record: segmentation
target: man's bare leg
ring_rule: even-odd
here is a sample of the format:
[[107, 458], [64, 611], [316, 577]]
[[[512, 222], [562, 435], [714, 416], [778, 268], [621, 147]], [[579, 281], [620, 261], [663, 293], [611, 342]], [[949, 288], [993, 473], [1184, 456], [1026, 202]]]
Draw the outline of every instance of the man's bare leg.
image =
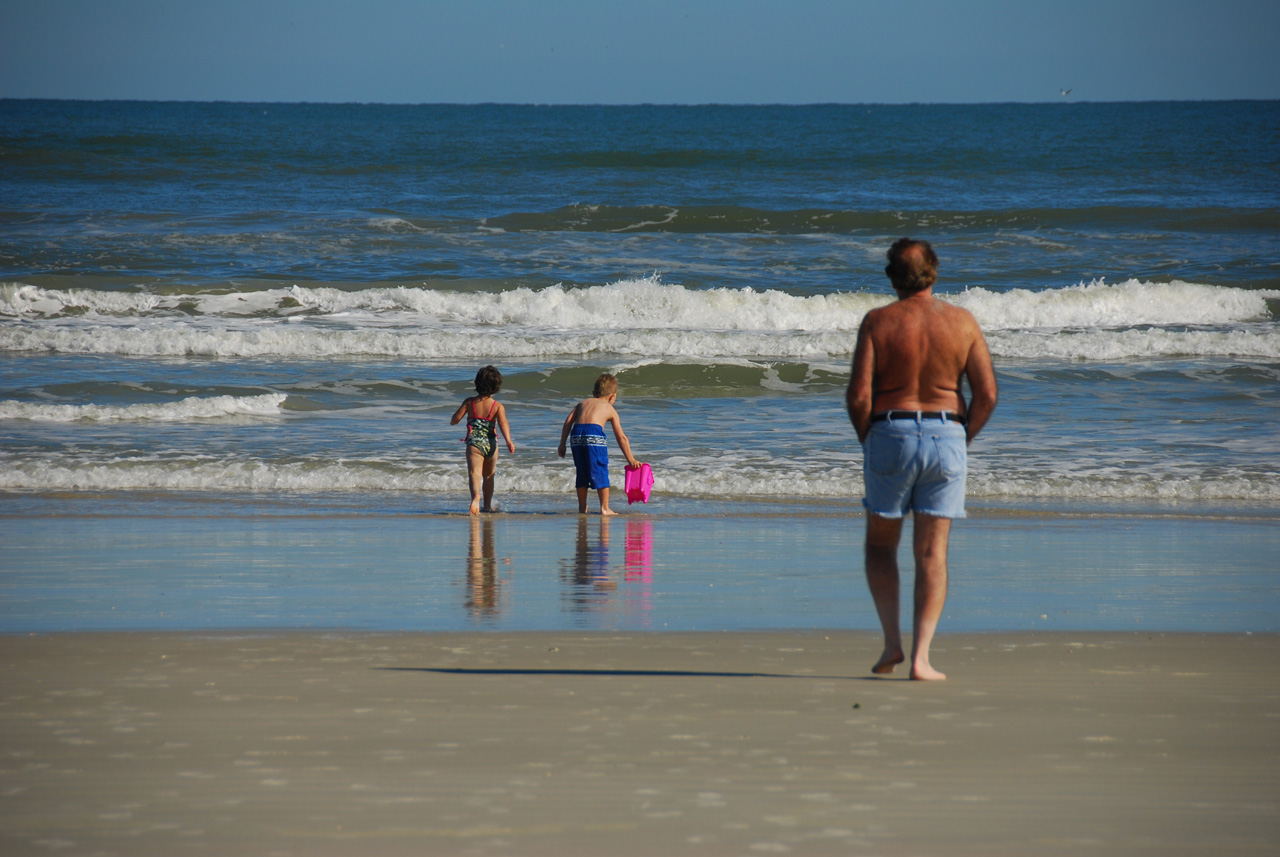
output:
[[932, 667], [929, 661], [930, 645], [943, 610], [947, 592], [947, 550], [951, 519], [916, 513], [914, 522], [913, 545], [916, 567], [914, 594], [913, 640], [911, 668], [911, 678], [919, 680], [941, 680], [947, 677]]
[[872, 673], [890, 675], [898, 664], [905, 660], [902, 645], [899, 615], [899, 572], [897, 560], [897, 552], [903, 521], [899, 519], [889, 519], [868, 512], [865, 548], [865, 566], [867, 580], [884, 634], [884, 649], [880, 658], [872, 668]]

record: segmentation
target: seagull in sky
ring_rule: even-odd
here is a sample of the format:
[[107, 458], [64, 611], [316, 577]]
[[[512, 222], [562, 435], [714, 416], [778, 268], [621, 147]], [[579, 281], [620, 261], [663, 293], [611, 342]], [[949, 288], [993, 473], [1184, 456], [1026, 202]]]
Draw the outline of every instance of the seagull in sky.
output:
[[1068, 95], [1072, 90], [1073, 89], [1069, 88], [1067, 89], [1060, 89], [1061, 95], [1064, 97]]

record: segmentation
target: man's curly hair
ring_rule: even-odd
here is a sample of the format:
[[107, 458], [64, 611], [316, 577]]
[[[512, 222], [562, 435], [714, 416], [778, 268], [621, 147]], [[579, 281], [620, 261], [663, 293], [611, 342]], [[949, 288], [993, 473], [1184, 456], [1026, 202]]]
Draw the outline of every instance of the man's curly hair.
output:
[[917, 292], [934, 285], [937, 279], [938, 258], [928, 241], [903, 237], [894, 242], [887, 254], [888, 262], [885, 271], [896, 290], [908, 292]]

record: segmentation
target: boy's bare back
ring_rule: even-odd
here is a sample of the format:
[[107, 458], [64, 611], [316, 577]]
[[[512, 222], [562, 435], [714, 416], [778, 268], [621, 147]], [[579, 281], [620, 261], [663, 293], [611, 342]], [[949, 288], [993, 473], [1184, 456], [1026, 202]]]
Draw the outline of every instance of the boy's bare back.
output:
[[576, 406], [574, 422], [578, 424], [595, 424], [603, 427], [608, 423], [619, 418], [616, 410], [607, 397], [593, 397], [583, 401]]

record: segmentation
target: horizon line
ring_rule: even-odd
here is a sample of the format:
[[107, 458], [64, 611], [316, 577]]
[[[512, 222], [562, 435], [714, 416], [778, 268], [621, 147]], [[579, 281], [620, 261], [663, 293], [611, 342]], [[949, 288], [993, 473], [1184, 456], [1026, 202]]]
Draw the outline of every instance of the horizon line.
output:
[[259, 100], [159, 98], [97, 98], [0, 95], [0, 102], [39, 101], [108, 104], [181, 104], [315, 106], [422, 107], [579, 107], [602, 108], [659, 107], [699, 108], [706, 107], [739, 108], [766, 107], [891, 107], [914, 106], [985, 106], [1067, 104], [1198, 104], [1221, 103], [1265, 103], [1280, 102], [1280, 98], [1127, 99], [1101, 100], [1062, 98], [1033, 101], [869, 101], [759, 102], [675, 102], [645, 101], [639, 102], [465, 101], [389, 101]]

